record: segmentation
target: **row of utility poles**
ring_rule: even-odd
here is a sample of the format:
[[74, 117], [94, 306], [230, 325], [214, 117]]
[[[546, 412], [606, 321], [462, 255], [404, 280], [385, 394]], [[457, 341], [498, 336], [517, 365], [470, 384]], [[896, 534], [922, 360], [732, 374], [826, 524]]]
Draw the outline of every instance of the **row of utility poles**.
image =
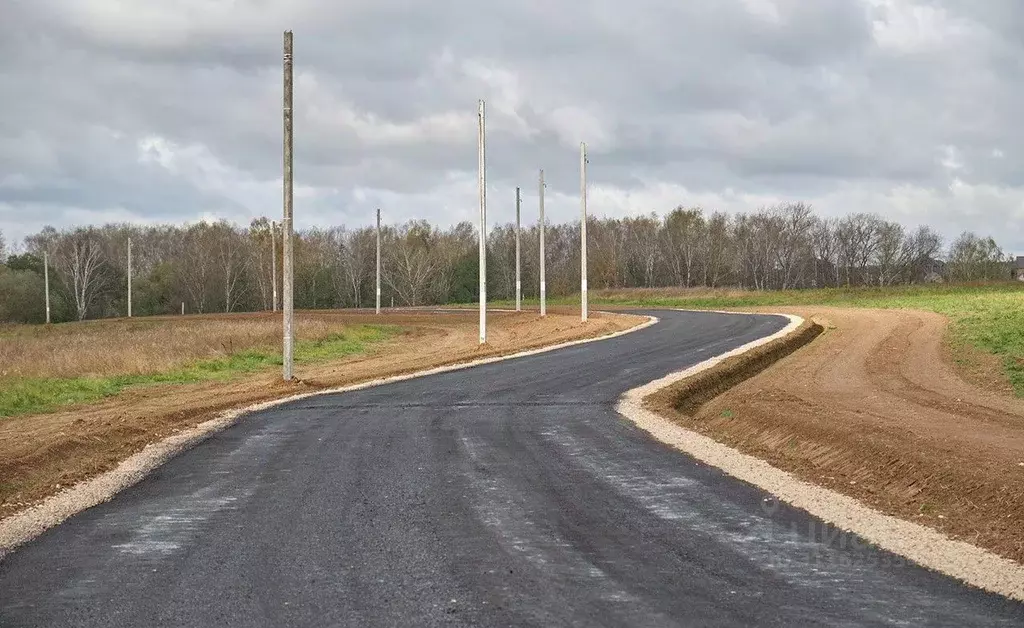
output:
[[[282, 227], [283, 259], [283, 379], [293, 380], [294, 317], [293, 298], [293, 114], [293, 31], [285, 31], [283, 62], [284, 77], [283, 118], [283, 222]], [[486, 236], [487, 232], [486, 219], [487, 206], [486, 183], [486, 124], [485, 101], [478, 100], [478, 187], [480, 216], [479, 233], [479, 343], [486, 344]], [[587, 190], [586, 171], [587, 161], [586, 144], [581, 142], [580, 149], [581, 259], [581, 320], [586, 322], [588, 318], [587, 295]], [[545, 317], [546, 311], [544, 191], [545, 187], [544, 171], [540, 169], [539, 180], [540, 241], [540, 314]], [[522, 302], [520, 269], [521, 201], [520, 189], [516, 187], [516, 310], [521, 311]], [[376, 256], [376, 314], [380, 313], [381, 236], [380, 209], [377, 209], [376, 222], [377, 237]], [[274, 306], [276, 312], [276, 275], [274, 279]], [[276, 249], [274, 249], [273, 265], [276, 273]], [[275, 240], [272, 226], [272, 241]]]
[[[293, 241], [293, 31], [285, 31], [283, 61], [283, 218], [281, 226], [282, 247], [283, 375], [285, 380], [293, 379], [295, 333], [293, 287], [294, 276]], [[479, 343], [484, 344], [487, 338], [486, 277], [486, 218], [487, 206], [486, 183], [486, 121], [484, 100], [478, 100], [478, 183], [480, 220], [479, 229]], [[588, 318], [587, 287], [587, 196], [586, 167], [588, 163], [585, 143], [580, 144], [581, 251], [581, 320], [586, 322]], [[539, 245], [540, 315], [546, 316], [545, 237], [544, 199], [546, 186], [544, 172], [543, 168], [539, 172], [539, 203], [540, 225]], [[515, 233], [516, 281], [516, 312], [522, 309], [521, 255], [521, 191], [516, 187], [516, 229]], [[381, 215], [379, 207], [376, 212], [376, 314], [381, 313]], [[273, 311], [277, 311], [278, 302], [277, 281], [276, 223], [272, 222], [271, 227]], [[132, 243], [128, 237], [128, 274], [127, 279], [128, 317], [132, 317]], [[51, 323], [48, 255], [44, 250], [44, 277], [46, 301], [46, 322]], [[182, 302], [182, 315], [186, 312]]]
[[[479, 342], [483, 345], [486, 341], [486, 151], [486, 128], [485, 101], [478, 100], [478, 187], [480, 216], [479, 235]], [[581, 142], [580, 149], [581, 244], [581, 321], [588, 321], [587, 280], [587, 178], [586, 167], [588, 162], [585, 142]], [[544, 172], [542, 168], [539, 174], [540, 245], [540, 308], [541, 316], [546, 316], [545, 244], [544, 197], [545, 187]], [[521, 311], [521, 191], [516, 187], [516, 245], [515, 249], [516, 265], [516, 311]]]

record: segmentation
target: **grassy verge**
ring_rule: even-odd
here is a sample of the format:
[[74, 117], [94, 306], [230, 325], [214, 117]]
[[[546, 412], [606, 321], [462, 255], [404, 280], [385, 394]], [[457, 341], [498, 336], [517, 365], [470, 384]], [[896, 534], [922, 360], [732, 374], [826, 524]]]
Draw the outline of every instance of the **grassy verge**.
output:
[[[1018, 396], [1024, 397], [1024, 283], [999, 283], [993, 284], [937, 285], [819, 289], [778, 291], [746, 291], [734, 289], [649, 289], [592, 291], [588, 298], [593, 305], [635, 306], [641, 308], [670, 307], [692, 309], [724, 309], [745, 307], [806, 306], [822, 305], [842, 307], [860, 307], [926, 310], [942, 314], [950, 318], [949, 339], [952, 347], [967, 346], [998, 356], [1002, 361], [1005, 374]], [[549, 300], [550, 305], [578, 305], [579, 295]]]
[[[29, 413], [50, 412], [63, 406], [93, 401], [114, 395], [130, 387], [163, 384], [183, 384], [214, 380], [225, 380], [241, 374], [257, 372], [283, 363], [281, 352], [264, 349], [248, 349], [219, 358], [194, 361], [175, 369], [152, 374], [70, 378], [42, 377], [10, 378], [6, 381], [0, 380], [0, 418]], [[298, 341], [295, 347], [295, 362], [299, 364], [322, 362], [365, 352], [372, 344], [386, 340], [400, 331], [397, 326], [375, 325], [359, 325], [318, 340]]]

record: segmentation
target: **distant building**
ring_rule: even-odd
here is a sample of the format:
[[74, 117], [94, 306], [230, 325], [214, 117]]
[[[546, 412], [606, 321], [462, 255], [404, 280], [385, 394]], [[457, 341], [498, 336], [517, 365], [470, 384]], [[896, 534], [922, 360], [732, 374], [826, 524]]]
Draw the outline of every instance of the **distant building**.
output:
[[1013, 278], [1019, 281], [1024, 281], [1024, 256], [1017, 256], [1013, 265], [1012, 270], [1012, 274]]

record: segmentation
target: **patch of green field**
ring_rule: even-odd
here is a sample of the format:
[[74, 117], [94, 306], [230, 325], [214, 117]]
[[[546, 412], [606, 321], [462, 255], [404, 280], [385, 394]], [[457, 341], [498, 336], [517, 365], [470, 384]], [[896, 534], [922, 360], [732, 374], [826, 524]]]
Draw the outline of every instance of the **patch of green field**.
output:
[[[163, 384], [183, 384], [214, 380], [226, 380], [241, 374], [255, 372], [283, 364], [282, 354], [277, 351], [254, 349], [234, 353], [225, 357], [192, 362], [174, 370], [153, 374], [104, 377], [56, 378], [16, 378], [0, 381], [0, 417], [53, 411], [63, 406], [93, 401], [114, 395], [130, 387]], [[327, 361], [366, 352], [371, 345], [384, 341], [400, 332], [401, 327], [389, 325], [363, 325], [346, 328], [344, 332], [331, 335], [319, 340], [298, 340], [295, 346], [294, 357], [296, 364], [307, 364]]]

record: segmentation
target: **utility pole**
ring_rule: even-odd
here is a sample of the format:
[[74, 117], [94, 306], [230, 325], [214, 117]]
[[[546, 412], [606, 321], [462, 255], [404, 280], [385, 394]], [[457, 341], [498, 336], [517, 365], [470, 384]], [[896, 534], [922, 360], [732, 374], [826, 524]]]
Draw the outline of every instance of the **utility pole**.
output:
[[485, 344], [486, 340], [486, 179], [485, 172], [486, 166], [485, 151], [486, 147], [485, 140], [485, 104], [483, 100], [479, 100], [478, 105], [478, 176], [480, 219], [479, 246], [479, 344]]
[[293, 320], [293, 248], [292, 244], [293, 216], [293, 134], [292, 91], [293, 37], [292, 31], [284, 31], [284, 42], [283, 66], [284, 74], [283, 119], [284, 126], [283, 167], [283, 293], [283, 379], [287, 381], [293, 379], [293, 345], [294, 341]]
[[545, 235], [546, 225], [544, 215], [544, 198], [546, 185], [544, 179], [544, 172], [542, 168], [539, 175], [539, 179], [540, 243], [539, 249], [540, 265], [540, 314], [542, 317], [546, 316], [546, 291], [545, 268]]
[[131, 255], [132, 249], [130, 236], [127, 241], [128, 247], [127, 261], [128, 263], [127, 286], [127, 302], [128, 318], [132, 317], [132, 259]]
[[44, 275], [45, 297], [45, 305], [46, 323], [50, 325], [51, 321], [50, 293], [49, 286], [48, 257], [48, 252], [44, 251]]
[[380, 315], [381, 309], [381, 213], [379, 207], [376, 211], [376, 314]]
[[271, 233], [272, 255], [271, 263], [272, 271], [272, 311], [276, 312], [278, 308], [277, 272], [276, 237], [277, 226], [275, 221], [271, 221]]
[[580, 182], [581, 190], [581, 320], [585, 323], [588, 319], [587, 282], [587, 191], [586, 172], [587, 160], [585, 143], [581, 142], [580, 159], [581, 178]]
[[521, 311], [521, 271], [520, 252], [521, 246], [520, 242], [521, 228], [521, 200], [520, 189], [518, 186], [516, 189], [516, 312]]

